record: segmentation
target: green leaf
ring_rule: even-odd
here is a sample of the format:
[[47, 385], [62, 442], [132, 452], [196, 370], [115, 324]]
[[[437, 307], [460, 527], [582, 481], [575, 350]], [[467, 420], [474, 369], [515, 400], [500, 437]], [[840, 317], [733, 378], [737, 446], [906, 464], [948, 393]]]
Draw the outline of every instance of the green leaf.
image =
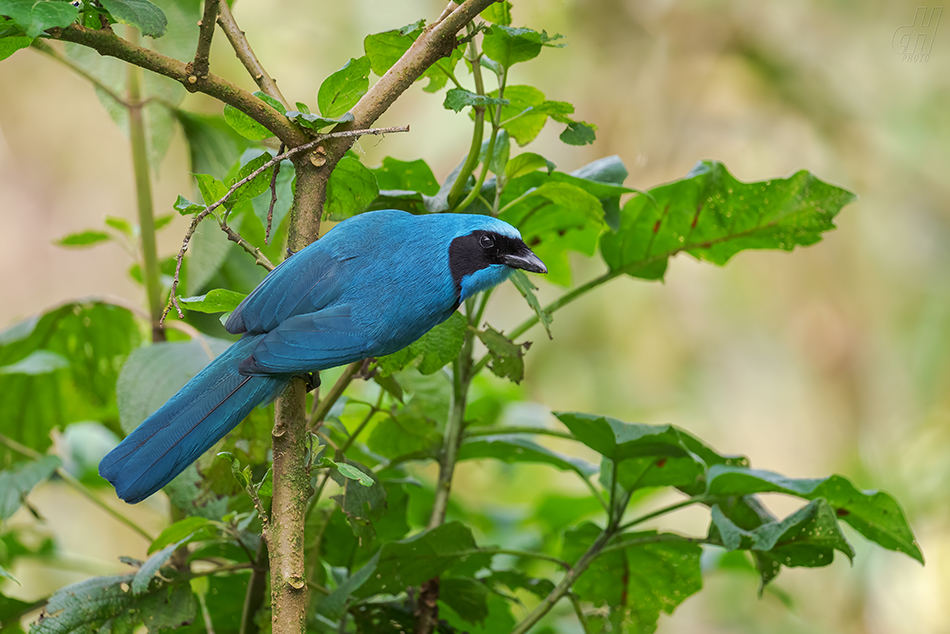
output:
[[516, 383], [520, 383], [524, 376], [524, 363], [523, 358], [526, 347], [515, 343], [488, 325], [485, 330], [477, 332], [478, 337], [485, 345], [490, 355], [489, 368], [496, 376], [509, 379]]
[[372, 487], [374, 483], [374, 480], [360, 469], [352, 465], [344, 463], [336, 463], [336, 467], [340, 474], [349, 479], [358, 481], [362, 485], [366, 487]]
[[380, 192], [375, 177], [371, 171], [363, 165], [358, 159], [351, 156], [344, 156], [339, 162], [331, 174], [328, 185], [326, 209], [327, 216], [334, 220], [342, 220], [361, 213], [366, 210]]
[[490, 105], [508, 105], [509, 101], [505, 99], [501, 99], [477, 94], [461, 88], [454, 88], [447, 91], [443, 104], [443, 108], [459, 112], [464, 108], [469, 106], [478, 107], [484, 107]]
[[482, 18], [491, 23], [500, 25], [509, 26], [512, 20], [511, 15], [511, 3], [506, 0], [500, 2], [496, 2], [488, 6], [481, 14]]
[[0, 332], [0, 367], [16, 365], [40, 349], [56, 354], [69, 361], [69, 367], [43, 374], [0, 373], [0, 415], [6, 436], [40, 452], [44, 452], [50, 446], [50, 430], [81, 420], [112, 420], [116, 419], [115, 392], [116, 380], [125, 357], [141, 341], [142, 331], [136, 318], [127, 310], [110, 304], [85, 302], [65, 304], [42, 315], [35, 316]]
[[86, 231], [70, 234], [54, 243], [61, 246], [74, 247], [84, 247], [93, 245], [102, 242], [110, 240], [110, 236], [106, 233], [100, 231], [88, 230]]
[[539, 32], [525, 28], [514, 28], [497, 24], [483, 38], [483, 50], [486, 55], [506, 68], [516, 63], [527, 61], [537, 56], [540, 52], [543, 46], [564, 46], [564, 44], [552, 44], [563, 37], [560, 35], [548, 36], [546, 32]]
[[151, 632], [180, 627], [192, 621], [196, 613], [196, 604], [190, 587], [187, 583], [169, 586], [155, 582], [147, 592], [137, 596], [127, 589], [134, 580], [133, 574], [119, 576], [97, 577], [62, 587], [53, 594], [39, 619], [30, 629], [31, 634], [70, 634], [78, 632], [95, 632], [108, 623], [111, 627], [111, 631], [130, 632], [140, 623], [144, 623]]
[[[533, 86], [523, 85], [506, 86], [504, 97], [510, 104], [501, 108], [501, 126], [508, 131], [521, 147], [535, 139], [546, 122], [549, 115], [539, 108], [545, 101], [545, 94]], [[490, 95], [497, 96], [497, 91]]]
[[859, 490], [846, 478], [835, 475], [821, 479], [801, 479], [789, 478], [771, 472], [736, 466], [718, 465], [710, 468], [708, 479], [708, 491], [710, 495], [745, 495], [763, 492], [780, 492], [810, 500], [825, 499], [834, 509], [838, 517], [850, 525], [866, 538], [887, 549], [905, 553], [923, 564], [923, 556], [900, 506], [894, 498], [884, 492]]
[[50, 373], [60, 369], [69, 367], [69, 361], [61, 355], [56, 353], [45, 350], [36, 350], [23, 359], [13, 364], [6, 366], [0, 366], [0, 374], [21, 374], [33, 376], [41, 375]]
[[178, 547], [188, 541], [191, 537], [190, 533], [189, 535], [176, 542], [172, 543], [158, 551], [142, 564], [140, 568], [135, 574], [131, 586], [131, 593], [135, 596], [139, 596], [147, 592], [152, 580]]
[[231, 312], [245, 299], [246, 295], [225, 289], [213, 289], [204, 295], [189, 297], [179, 297], [179, 302], [186, 305], [184, 306], [190, 310], [207, 313]]
[[214, 530], [214, 526], [210, 520], [204, 517], [196, 516], [189, 516], [168, 526], [157, 536], [149, 547], [148, 554], [161, 550], [172, 544], [183, 543], [184, 540], [200, 531], [208, 529]]
[[446, 604], [462, 619], [467, 623], [474, 624], [482, 624], [489, 615], [489, 608], [488, 601], [491, 594], [486, 585], [472, 578], [464, 577], [446, 577], [440, 579], [439, 585], [440, 595], [440, 600]]
[[601, 252], [610, 269], [646, 279], [662, 279], [670, 257], [684, 251], [698, 258], [721, 266], [743, 249], [778, 249], [787, 250], [820, 242], [823, 233], [835, 227], [833, 220], [842, 207], [855, 199], [852, 193], [822, 181], [805, 170], [787, 178], [747, 183], [738, 182], [719, 162], [705, 161], [698, 164], [686, 178], [648, 190], [649, 196], [635, 196], [623, 207], [619, 232], [604, 235], [601, 241]]
[[225, 174], [238, 159], [249, 144], [246, 138], [236, 132], [223, 117], [193, 113], [178, 109], [176, 113], [189, 146], [191, 173]]
[[0, 521], [9, 519], [21, 506], [23, 498], [38, 484], [48, 479], [61, 465], [60, 458], [48, 454], [34, 461], [19, 463], [13, 469], [0, 471]]
[[419, 372], [425, 375], [436, 372], [457, 357], [464, 341], [464, 336], [468, 326], [467, 320], [460, 313], [455, 312], [446, 320], [431, 330], [410, 346], [413, 357], [420, 357], [418, 365]]
[[121, 424], [124, 431], [129, 433], [170, 398], [213, 359], [231, 345], [228, 341], [207, 337], [203, 341], [196, 339], [191, 341], [159, 343], [135, 349], [122, 367], [116, 386], [116, 394]]
[[317, 102], [322, 116], [331, 118], [337, 117], [349, 111], [368, 90], [368, 79], [370, 71], [370, 59], [366, 56], [358, 58], [352, 58], [339, 70], [329, 76], [320, 86], [317, 97]]
[[206, 205], [210, 205], [216, 202], [222, 198], [227, 194], [229, 188], [222, 182], [213, 176], [208, 174], [193, 174], [196, 180], [199, 190]]
[[[227, 103], [224, 107], [224, 119], [237, 133], [246, 138], [252, 140], [262, 140], [274, 136], [268, 129], [241, 111]], [[269, 103], [264, 93], [259, 91], [252, 93], [256, 96]], [[283, 107], [279, 109], [283, 114]]]
[[[273, 207], [271, 239], [269, 242], [273, 241], [274, 235], [289, 212], [293, 201], [293, 184], [295, 176], [295, 172], [292, 161], [285, 160], [280, 163], [280, 167], [275, 185], [277, 199]], [[267, 227], [267, 216], [270, 209], [272, 194], [253, 198], [252, 203], [254, 214], [260, 221], [262, 227]]]
[[290, 111], [285, 114], [290, 120], [307, 129], [318, 132], [324, 128], [341, 123], [353, 121], [354, 117], [351, 113], [347, 112], [337, 117], [322, 117], [315, 114], [298, 111]]
[[401, 28], [369, 35], [364, 40], [364, 50], [370, 61], [372, 71], [378, 76], [383, 76], [409, 48], [424, 28], [424, 19]]
[[161, 37], [165, 32], [167, 24], [167, 19], [163, 11], [157, 6], [147, 0], [101, 0], [101, 4], [112, 16], [118, 22], [138, 28], [144, 35], [156, 38]]
[[377, 551], [371, 559], [358, 570], [339, 583], [336, 589], [328, 595], [320, 595], [317, 600], [316, 611], [332, 620], [339, 620], [343, 615], [351, 595], [367, 581], [375, 570], [381, 553]]
[[470, 528], [458, 522], [449, 522], [440, 526], [399, 541], [386, 543], [381, 547], [375, 573], [357, 592], [358, 596], [365, 597], [380, 593], [398, 594], [411, 586], [417, 586], [449, 569], [453, 565], [472, 555], [477, 547]]
[[184, 197], [179, 195], [176, 201], [173, 205], [173, 208], [181, 215], [193, 215], [199, 213], [204, 210], [206, 206], [195, 203]]
[[560, 140], [566, 144], [578, 146], [592, 144], [596, 138], [595, 132], [597, 128], [593, 124], [576, 121], [571, 121], [568, 126], [559, 136]]
[[375, 176], [380, 190], [390, 190], [402, 192], [418, 192], [422, 194], [432, 196], [438, 193], [439, 185], [431, 169], [424, 160], [404, 161], [385, 156], [380, 167], [371, 170]]
[[29, 47], [33, 41], [33, 37], [23, 36], [9, 36], [0, 38], [0, 61], [9, 57], [17, 51], [21, 49]]
[[459, 451], [458, 460], [493, 458], [507, 463], [523, 463], [546, 464], [561, 470], [574, 472], [586, 479], [598, 471], [597, 467], [581, 459], [556, 452], [520, 435], [501, 434], [490, 436], [478, 436], [465, 439]]
[[22, 586], [18, 580], [2, 566], [0, 566], [0, 578], [8, 579], [12, 581], [18, 585]]
[[368, 447], [373, 451], [387, 458], [393, 459], [408, 455], [417, 455], [435, 457], [442, 445], [442, 436], [437, 431], [435, 422], [409, 412], [402, 411], [397, 415], [391, 416], [379, 422], [373, 429], [367, 441]]
[[105, 220], [106, 225], [118, 231], [127, 237], [132, 238], [134, 234], [134, 230], [131, 224], [123, 218], [112, 216], [107, 216]]
[[[608, 608], [611, 620], [622, 626], [622, 632], [652, 634], [662, 611], [671, 614], [679, 604], [702, 588], [702, 578], [700, 564], [701, 547], [669, 534], [652, 532], [628, 533], [614, 538], [611, 544], [629, 543], [629, 547], [610, 551], [599, 555], [573, 585], [573, 589], [580, 598]], [[578, 527], [569, 529], [564, 534], [563, 558], [569, 561], [576, 561], [601, 533], [601, 528], [586, 521]]]
[[525, 152], [511, 158], [506, 165], [504, 170], [506, 179], [511, 180], [541, 169], [546, 169], [549, 174], [553, 171], [555, 165], [539, 154], [529, 152]]
[[[242, 202], [252, 199], [262, 194], [269, 189], [270, 182], [274, 167], [270, 167], [259, 174], [236, 190], [226, 203], [227, 207], [232, 209]], [[265, 151], [242, 166], [235, 177], [228, 180], [228, 189], [236, 183], [249, 176], [255, 171], [262, 167], [274, 157]]]
[[542, 308], [534, 292], [537, 288], [523, 271], [516, 270], [510, 278], [512, 282], [524, 298], [533, 312], [537, 315], [542, 326], [550, 339], [554, 339], [551, 330], [551, 325], [553, 321], [553, 315]]
[[[47, 29], [55, 27], [66, 27], [78, 18], [78, 9], [66, 2], [52, 2], [29, 0], [0, 0], [0, 15], [9, 16], [24, 32], [30, 38], [34, 38]], [[22, 43], [18, 40], [15, 44]]]

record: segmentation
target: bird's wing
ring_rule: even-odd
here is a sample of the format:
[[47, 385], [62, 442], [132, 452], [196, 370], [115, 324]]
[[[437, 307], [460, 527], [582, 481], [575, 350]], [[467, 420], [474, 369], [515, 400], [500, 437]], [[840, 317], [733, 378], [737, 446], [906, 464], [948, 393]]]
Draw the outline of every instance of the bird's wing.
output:
[[353, 324], [348, 304], [326, 308], [318, 312], [290, 317], [260, 339], [251, 356], [242, 363], [240, 369], [243, 374], [295, 374], [320, 370], [345, 364], [365, 358], [375, 343], [362, 330]]
[[342, 291], [341, 260], [319, 247], [319, 242], [287, 259], [272, 271], [241, 303], [232, 313], [224, 326], [231, 334], [270, 332], [285, 320], [294, 316], [318, 311], [337, 299]]

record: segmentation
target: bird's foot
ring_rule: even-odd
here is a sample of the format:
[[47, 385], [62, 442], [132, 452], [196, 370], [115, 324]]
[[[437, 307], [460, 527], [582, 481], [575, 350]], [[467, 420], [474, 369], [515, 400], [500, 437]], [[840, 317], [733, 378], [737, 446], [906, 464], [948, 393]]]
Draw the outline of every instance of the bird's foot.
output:
[[304, 375], [303, 377], [307, 388], [307, 392], [310, 392], [320, 387], [321, 383], [319, 372], [315, 372]]

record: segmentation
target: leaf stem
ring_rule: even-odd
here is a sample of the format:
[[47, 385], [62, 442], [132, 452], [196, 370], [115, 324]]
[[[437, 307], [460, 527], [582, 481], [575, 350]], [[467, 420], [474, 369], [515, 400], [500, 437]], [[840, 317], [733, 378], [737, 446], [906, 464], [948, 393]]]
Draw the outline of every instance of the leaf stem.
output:
[[[155, 539], [152, 535], [133, 521], [117, 511], [100, 499], [87, 487], [63, 468], [56, 468], [56, 474], [66, 483], [102, 510], [115, 519], [133, 530], [151, 543]], [[44, 455], [0, 433], [0, 442], [16, 452], [33, 459], [40, 459]]]
[[[145, 128], [142, 110], [141, 81], [142, 71], [139, 67], [130, 65], [128, 69], [128, 101], [129, 127], [138, 216], [140, 228], [141, 251], [143, 262], [143, 274], [150, 316], [153, 342], [165, 341], [165, 334], [161, 326], [162, 312], [162, 294], [157, 249], [151, 181], [150, 167]], [[133, 45], [137, 45], [138, 31], [131, 27], [129, 39]]]
[[[474, 106], [474, 127], [472, 140], [468, 154], [451, 189], [447, 199], [450, 206], [461, 196], [465, 184], [477, 165], [480, 153], [483, 136], [485, 112], [485, 106]], [[485, 95], [483, 78], [480, 65], [480, 54], [473, 39], [468, 41], [466, 60], [470, 62], [477, 95]], [[470, 35], [475, 31], [475, 27], [469, 22], [467, 29]]]
[[723, 498], [720, 496], [694, 496], [682, 501], [639, 516], [622, 524], [618, 530], [624, 531], [632, 527], [652, 519], [683, 508], [696, 504], [708, 504], [715, 503]]
[[480, 426], [466, 429], [465, 434], [465, 438], [473, 437], [514, 434], [532, 434], [549, 436], [573, 440], [577, 439], [568, 432], [538, 427], [522, 426]]

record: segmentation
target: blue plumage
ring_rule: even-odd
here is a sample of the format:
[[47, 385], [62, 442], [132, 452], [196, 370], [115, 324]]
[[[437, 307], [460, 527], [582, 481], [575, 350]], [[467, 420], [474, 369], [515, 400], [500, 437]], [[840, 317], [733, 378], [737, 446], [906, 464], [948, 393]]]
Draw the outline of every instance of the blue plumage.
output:
[[227, 331], [244, 335], [146, 420], [102, 460], [99, 473], [115, 485], [118, 497], [135, 504], [161, 488], [241, 421], [256, 406], [274, 399], [295, 376], [391, 353], [406, 346], [449, 317], [466, 298], [503, 282], [517, 268], [543, 273], [547, 271], [512, 226], [489, 216], [449, 214], [414, 216], [400, 211], [386, 210], [362, 214], [338, 224], [326, 236], [283, 262], [234, 310], [226, 324]]

